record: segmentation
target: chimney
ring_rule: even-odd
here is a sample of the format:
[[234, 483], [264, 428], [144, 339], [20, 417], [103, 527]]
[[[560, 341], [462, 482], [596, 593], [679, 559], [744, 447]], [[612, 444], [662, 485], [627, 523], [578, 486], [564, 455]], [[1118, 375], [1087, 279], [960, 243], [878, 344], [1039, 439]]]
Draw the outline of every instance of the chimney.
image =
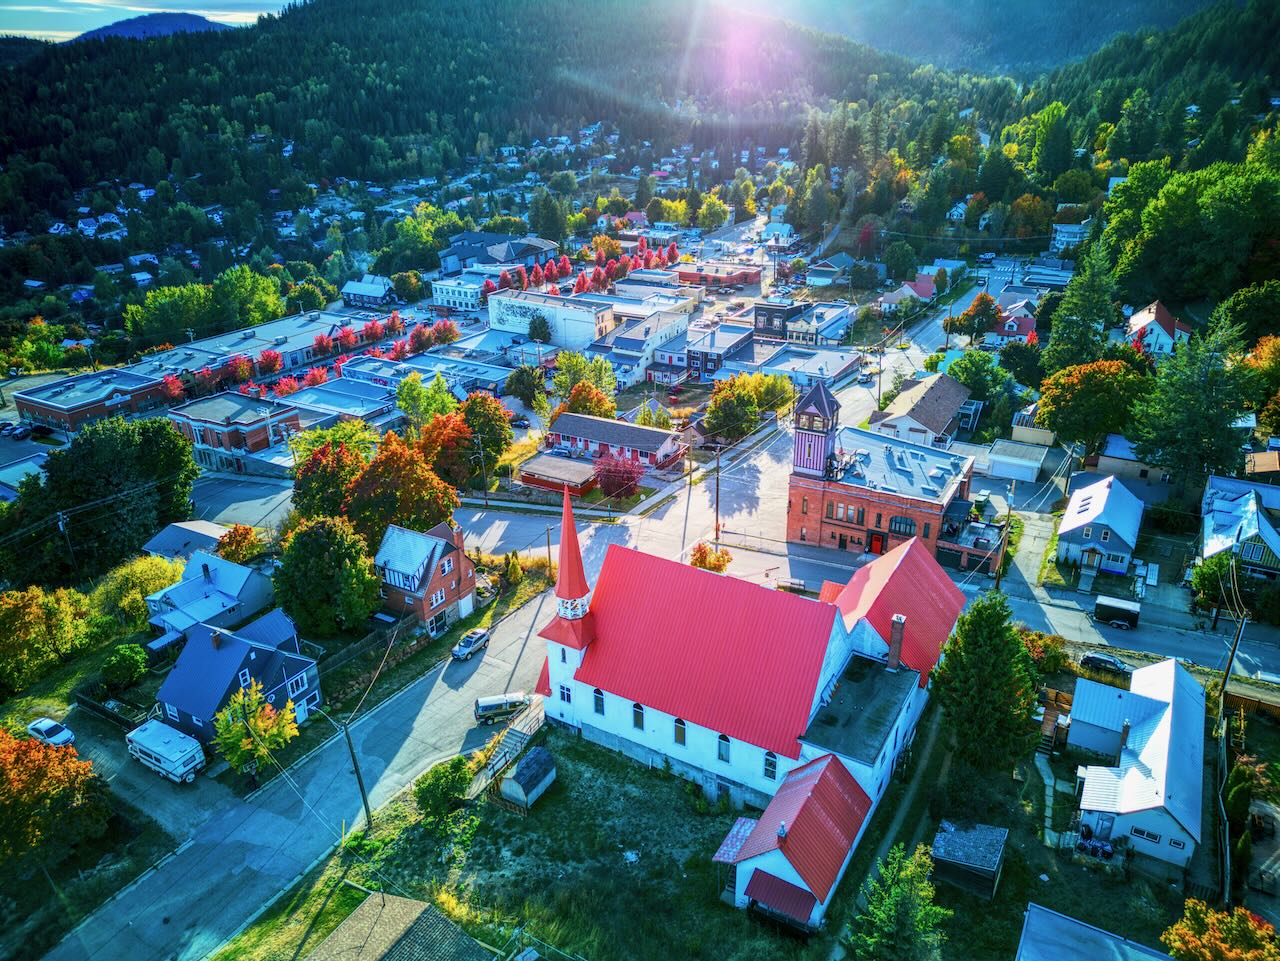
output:
[[221, 637], [221, 632], [216, 630], [211, 632], [211, 642], [214, 649], [218, 649], [220, 647]]
[[890, 642], [886, 666], [889, 671], [896, 671], [900, 667], [903, 641], [906, 620], [906, 616], [902, 614], [894, 614], [892, 618]]
[[1128, 738], [1130, 733], [1131, 727], [1130, 721], [1126, 718], [1123, 722], [1120, 737], [1118, 755], [1121, 754], [1127, 745]]
[[787, 836], [787, 827], [784, 819], [779, 824], [777, 831], [777, 836], [779, 840], [784, 840]]
[[203, 576], [206, 581], [211, 581], [211, 575], [210, 568], [208, 563], [202, 563], [202, 570]]

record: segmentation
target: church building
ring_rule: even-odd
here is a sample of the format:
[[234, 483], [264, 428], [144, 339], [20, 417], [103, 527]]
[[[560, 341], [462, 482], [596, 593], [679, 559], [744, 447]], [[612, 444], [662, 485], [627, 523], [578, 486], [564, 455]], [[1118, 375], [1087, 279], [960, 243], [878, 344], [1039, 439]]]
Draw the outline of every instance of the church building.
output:
[[[697, 783], [710, 799], [764, 809], [770, 827], [748, 844], [748, 832], [738, 839], [744, 857], [733, 885], [739, 906], [762, 905], [766, 889], [792, 923], [810, 928], [819, 923], [836, 883], [912, 737], [928, 697], [930, 676], [965, 600], [922, 543], [911, 540], [857, 571], [846, 584], [826, 582], [818, 599], [788, 593], [611, 544], [593, 589], [585, 575], [568, 493], [563, 504], [556, 615], [541, 631], [549, 653], [538, 683], [548, 720], [604, 746]], [[825, 815], [802, 812], [809, 802], [842, 811], [835, 864], [829, 851], [816, 874], [806, 864], [808, 825], [825, 823]]]

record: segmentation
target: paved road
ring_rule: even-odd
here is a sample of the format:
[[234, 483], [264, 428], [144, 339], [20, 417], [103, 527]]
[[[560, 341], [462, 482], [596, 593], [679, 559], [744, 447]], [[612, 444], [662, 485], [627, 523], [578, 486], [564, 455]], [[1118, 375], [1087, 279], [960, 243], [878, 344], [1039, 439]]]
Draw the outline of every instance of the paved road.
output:
[[[213, 951], [337, 842], [344, 824], [349, 828], [360, 816], [361, 804], [345, 743], [339, 737], [328, 742], [285, 777], [278, 778], [250, 799], [222, 804], [192, 833], [190, 842], [162, 866], [100, 909], [45, 957], [52, 961], [139, 961], [155, 959], [200, 959]], [[375, 811], [435, 762], [482, 745], [494, 731], [474, 724], [471, 707], [475, 698], [509, 690], [532, 690], [546, 650], [535, 631], [551, 614], [546, 595], [499, 624], [482, 659], [440, 666], [355, 722], [351, 731]], [[327, 724], [321, 716], [308, 723]]]

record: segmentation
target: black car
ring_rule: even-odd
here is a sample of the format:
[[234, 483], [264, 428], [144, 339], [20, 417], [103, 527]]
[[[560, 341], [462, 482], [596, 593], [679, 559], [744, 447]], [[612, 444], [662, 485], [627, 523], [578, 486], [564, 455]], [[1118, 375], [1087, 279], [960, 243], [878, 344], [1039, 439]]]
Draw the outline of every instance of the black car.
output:
[[1133, 668], [1123, 661], [1111, 655], [1100, 653], [1089, 653], [1081, 657], [1079, 666], [1092, 670], [1127, 677], [1132, 674]]
[[512, 418], [511, 423], [514, 427], [521, 428], [529, 428], [531, 424], [530, 420], [526, 417], [522, 416], [519, 416]]

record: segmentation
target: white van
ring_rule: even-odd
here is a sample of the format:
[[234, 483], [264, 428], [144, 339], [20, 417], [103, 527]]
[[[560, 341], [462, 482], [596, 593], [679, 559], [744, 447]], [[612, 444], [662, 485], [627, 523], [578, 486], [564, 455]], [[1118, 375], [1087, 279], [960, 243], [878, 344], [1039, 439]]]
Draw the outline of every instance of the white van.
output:
[[146, 766], [167, 779], [177, 782], [191, 783], [199, 770], [205, 766], [206, 760], [203, 747], [199, 741], [153, 718], [126, 735], [129, 753]]

